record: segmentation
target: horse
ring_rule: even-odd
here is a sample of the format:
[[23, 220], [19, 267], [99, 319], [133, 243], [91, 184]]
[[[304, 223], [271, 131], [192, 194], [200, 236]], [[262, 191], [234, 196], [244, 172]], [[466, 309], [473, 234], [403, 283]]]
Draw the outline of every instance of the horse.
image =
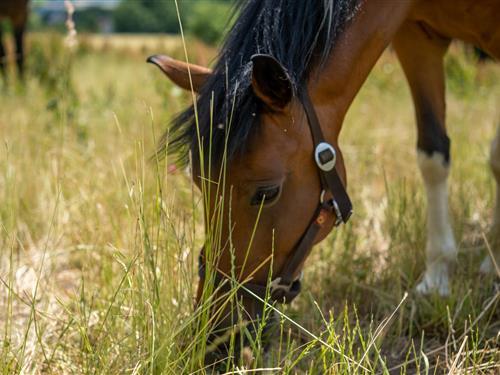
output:
[[[0, 21], [4, 19], [10, 21], [13, 31], [15, 42], [16, 58], [16, 62], [19, 75], [22, 79], [24, 76], [24, 36], [28, 19], [29, 9], [28, 4], [29, 0], [2, 0], [0, 3]], [[0, 28], [0, 71], [4, 79], [6, 79], [7, 59], [5, 48], [3, 42], [2, 28]]]
[[[239, 2], [234, 22], [212, 69], [156, 54], [147, 60], [158, 66], [175, 84], [193, 93], [193, 104], [174, 119], [159, 144], [158, 155], [174, 152], [183, 160], [191, 160], [194, 183], [205, 192], [207, 230], [211, 230], [210, 218], [219, 217], [220, 231], [216, 243], [207, 240], [200, 256], [200, 277], [197, 296], [199, 302], [208, 286], [219, 294], [228, 290], [227, 281], [232, 279], [249, 320], [257, 320], [262, 312], [265, 295], [272, 302], [290, 302], [300, 291], [302, 267], [313, 245], [325, 238], [333, 228], [349, 220], [352, 208], [348, 193], [344, 157], [338, 139], [347, 110], [381, 54], [391, 43], [405, 74], [413, 99], [417, 129], [416, 149], [418, 164], [425, 187], [427, 206], [426, 264], [424, 273], [415, 290], [422, 295], [449, 296], [450, 265], [457, 260], [457, 247], [450, 221], [447, 181], [451, 158], [445, 118], [445, 76], [443, 59], [452, 40], [457, 39], [476, 45], [496, 59], [500, 58], [500, 27], [496, 15], [500, 14], [500, 2], [493, 0], [434, 0], [385, 1], [381, 0], [326, 0], [320, 1], [255, 0]], [[491, 147], [490, 164], [496, 183], [497, 198], [491, 230], [491, 244], [498, 260], [500, 239], [500, 128]], [[483, 272], [493, 272], [493, 260], [487, 256], [481, 266]], [[227, 318], [226, 325], [233, 324], [235, 319]], [[209, 268], [214, 276], [206, 276]]]

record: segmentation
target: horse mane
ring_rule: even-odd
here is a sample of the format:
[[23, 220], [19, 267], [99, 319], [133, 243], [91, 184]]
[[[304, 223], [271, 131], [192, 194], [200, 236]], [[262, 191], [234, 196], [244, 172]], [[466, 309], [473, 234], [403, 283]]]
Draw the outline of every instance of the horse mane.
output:
[[219, 53], [213, 72], [199, 92], [196, 102], [196, 108], [192, 105], [177, 116], [160, 140], [158, 154], [175, 153], [179, 156], [179, 162], [187, 162], [191, 153], [193, 165], [198, 167], [202, 154], [206, 163], [210, 160], [212, 164], [218, 165], [224, 157], [230, 160], [237, 152], [244, 152], [247, 139], [251, 133], [258, 130], [262, 104], [254, 94], [251, 87], [251, 78], [252, 66], [249, 58], [256, 53], [272, 55], [286, 68], [295, 90], [308, 79], [312, 70], [325, 61], [334, 46], [335, 41], [346, 23], [354, 14], [358, 0], [238, 0], [235, 6], [233, 16], [235, 20]]

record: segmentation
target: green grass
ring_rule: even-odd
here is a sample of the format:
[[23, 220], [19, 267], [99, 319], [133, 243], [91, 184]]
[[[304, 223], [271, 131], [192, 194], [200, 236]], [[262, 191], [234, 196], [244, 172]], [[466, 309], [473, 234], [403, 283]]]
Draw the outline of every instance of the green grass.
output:
[[[111, 40], [104, 49], [86, 41], [73, 55], [63, 49], [57, 36], [31, 35], [31, 73], [24, 88], [12, 85], [0, 93], [0, 373], [204, 373], [203, 358], [210, 317], [210, 299], [194, 312], [193, 300], [197, 278], [197, 257], [204, 240], [202, 197], [183, 170], [169, 171], [170, 160], [160, 164], [148, 161], [157, 139], [173, 114], [189, 103], [190, 96], [173, 87], [156, 69], [143, 63], [148, 53], [169, 52], [182, 58], [182, 44], [167, 51], [154, 49], [153, 42], [133, 50], [114, 48]], [[448, 126], [452, 144], [453, 163], [450, 180], [451, 208], [460, 254], [452, 278], [452, 295], [447, 299], [419, 297], [412, 292], [423, 270], [425, 238], [425, 201], [415, 155], [415, 130], [413, 109], [405, 81], [393, 53], [385, 52], [347, 115], [341, 139], [355, 211], [350, 224], [335, 231], [314, 250], [306, 265], [303, 292], [291, 306], [279, 306], [280, 322], [268, 355], [254, 349], [251, 368], [271, 368], [270, 373], [493, 373], [498, 370], [499, 292], [494, 279], [478, 275], [478, 267], [487, 250], [482, 236], [491, 221], [495, 188], [487, 163], [490, 142], [498, 124], [500, 68], [492, 64], [477, 67], [459, 48], [454, 48], [447, 65], [451, 78], [448, 88]], [[222, 366], [225, 372], [244, 373], [248, 352]], [[205, 62], [211, 57], [192, 51], [192, 59]]]

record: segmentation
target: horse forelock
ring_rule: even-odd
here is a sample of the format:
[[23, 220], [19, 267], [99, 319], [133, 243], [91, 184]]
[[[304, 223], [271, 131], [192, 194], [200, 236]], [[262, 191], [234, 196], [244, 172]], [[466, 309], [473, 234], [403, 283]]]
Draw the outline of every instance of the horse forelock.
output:
[[233, 13], [234, 22], [219, 53], [212, 75], [202, 88], [196, 101], [197, 109], [191, 106], [177, 116], [160, 141], [159, 154], [178, 153], [181, 162], [187, 162], [190, 152], [194, 163], [199, 163], [201, 155], [218, 165], [225, 156], [229, 160], [238, 152], [244, 152], [246, 142], [250, 134], [258, 129], [261, 104], [251, 89], [251, 76], [252, 68], [250, 57], [256, 53], [272, 55], [286, 68], [295, 89], [307, 80], [314, 68], [325, 62], [345, 24], [354, 13], [358, 0], [324, 0], [314, 1], [292, 0], [238, 0]]

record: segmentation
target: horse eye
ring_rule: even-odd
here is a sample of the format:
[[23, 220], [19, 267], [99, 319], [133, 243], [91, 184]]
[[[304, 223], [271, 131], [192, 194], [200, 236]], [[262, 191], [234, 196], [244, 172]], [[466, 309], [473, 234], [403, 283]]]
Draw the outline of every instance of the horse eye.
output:
[[280, 186], [271, 186], [269, 187], [264, 187], [258, 188], [251, 200], [251, 205], [258, 205], [263, 204], [265, 205], [270, 203], [274, 201], [279, 196], [280, 190]]

